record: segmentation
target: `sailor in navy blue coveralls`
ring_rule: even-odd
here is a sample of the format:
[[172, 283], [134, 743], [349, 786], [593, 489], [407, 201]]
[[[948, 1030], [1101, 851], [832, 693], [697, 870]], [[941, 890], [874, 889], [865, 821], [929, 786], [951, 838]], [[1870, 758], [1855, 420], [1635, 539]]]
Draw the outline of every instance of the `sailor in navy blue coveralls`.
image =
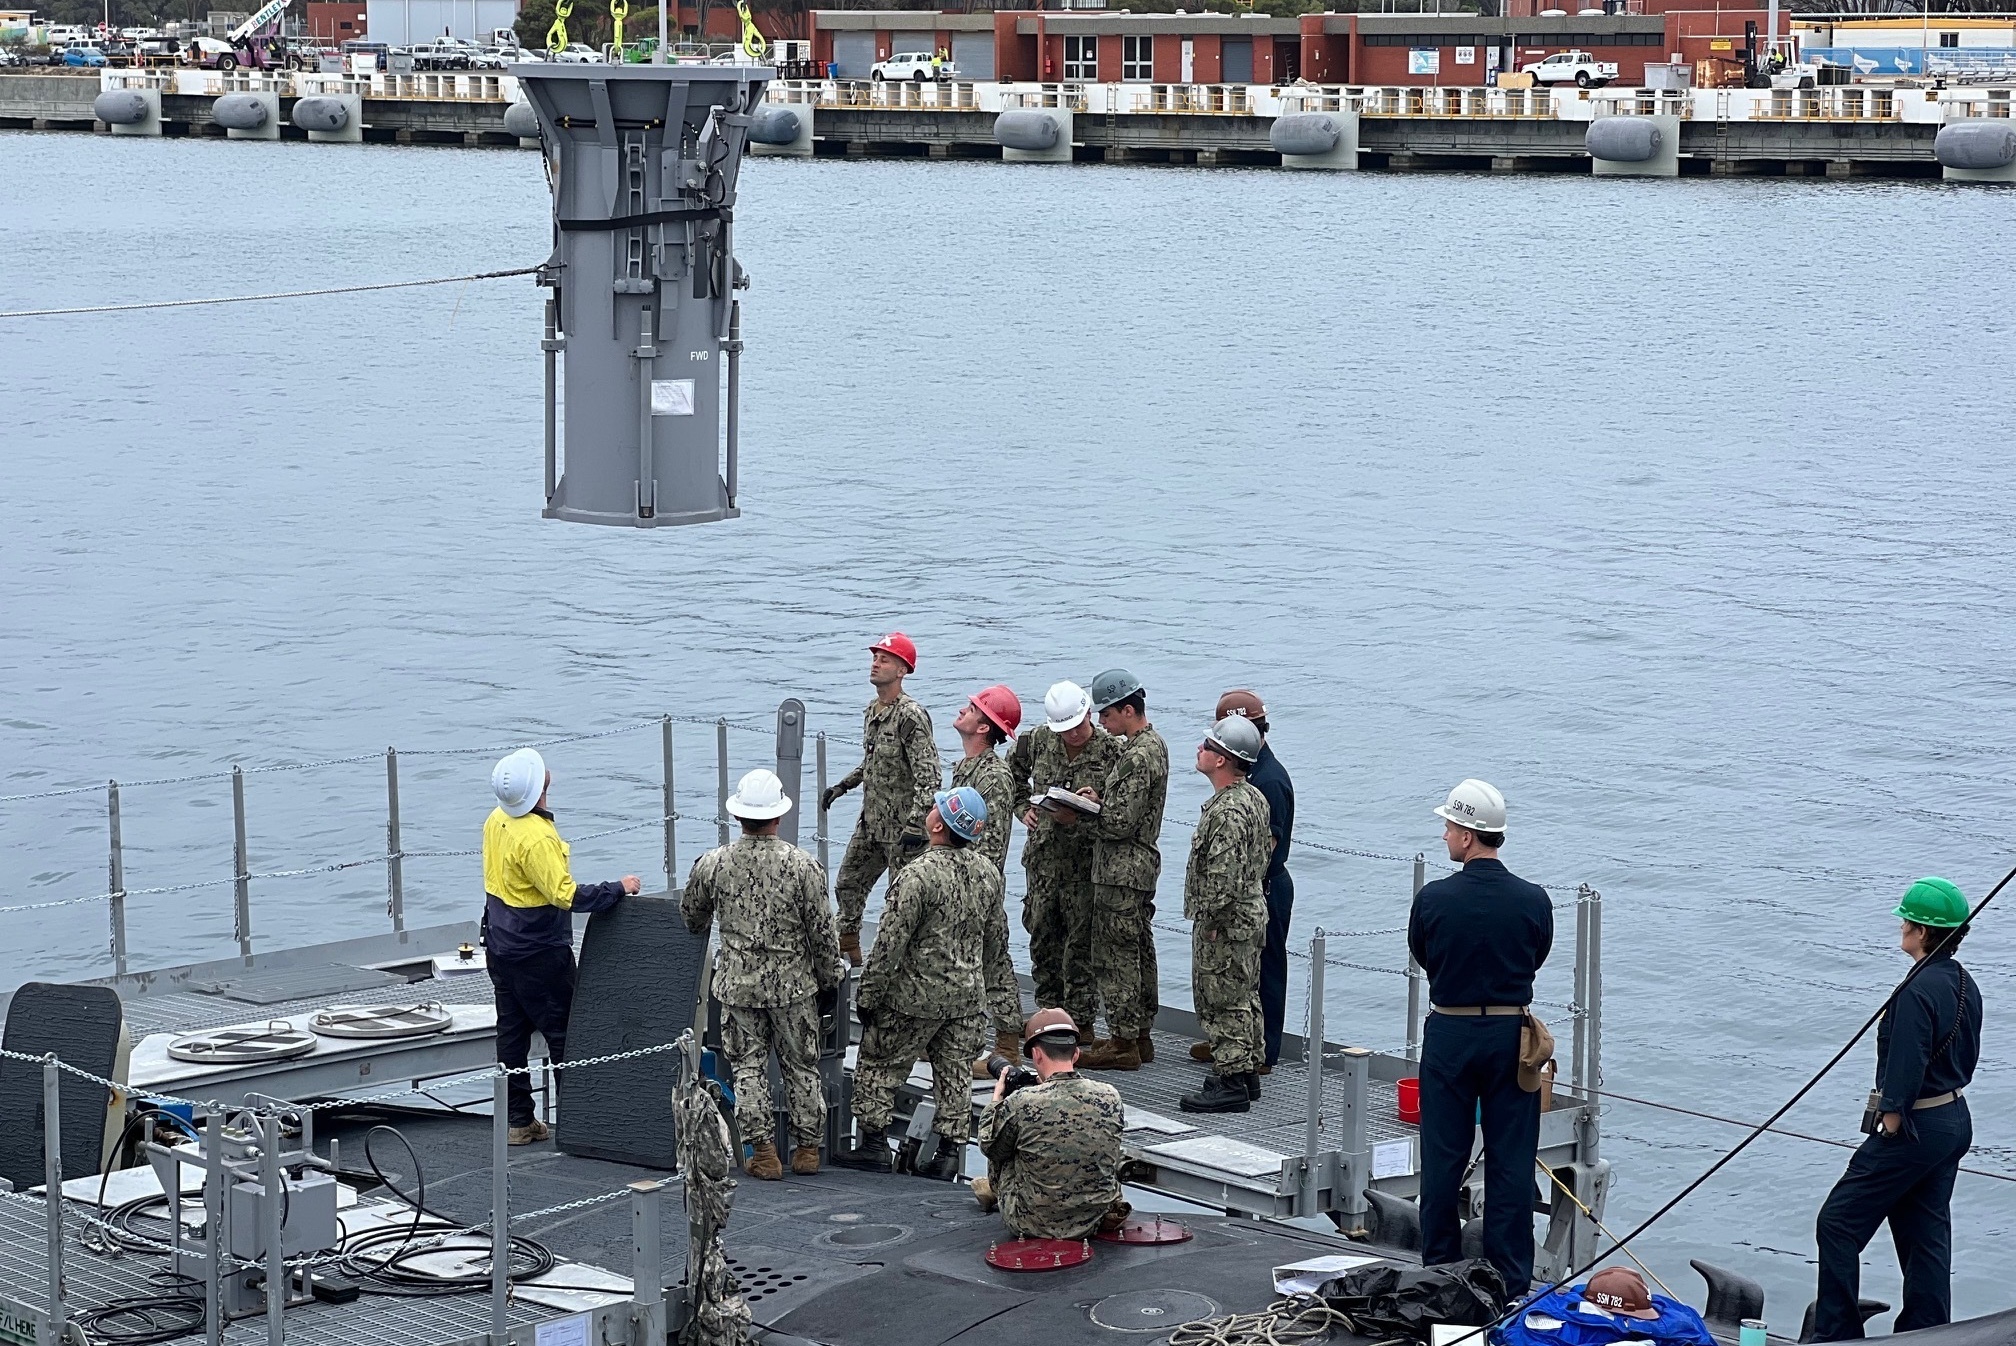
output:
[[[1515, 1298], [1530, 1288], [1534, 1256], [1533, 1219], [1540, 1094], [1521, 1089], [1518, 1079], [1520, 1032], [1537, 973], [1550, 952], [1553, 932], [1552, 910], [1544, 889], [1510, 874], [1489, 842], [1502, 842], [1502, 831], [1482, 832], [1451, 821], [1445, 831], [1451, 858], [1464, 866], [1458, 873], [1422, 886], [1409, 918], [1409, 948], [1428, 977], [1431, 1007], [1425, 1028], [1420, 1074], [1420, 1208], [1423, 1262], [1431, 1266], [1462, 1260], [1458, 1197], [1481, 1105], [1485, 1170], [1484, 1252]], [[1476, 782], [1465, 781], [1444, 808], [1459, 808], [1458, 796]], [[1503, 826], [1502, 798], [1491, 821]]]
[[1970, 1082], [1978, 1060], [1983, 1011], [1980, 992], [1952, 954], [1966, 931], [1919, 926], [1906, 920], [1903, 948], [1915, 955], [1934, 947], [1878, 1023], [1876, 1075], [1881, 1116], [1878, 1131], [1861, 1144], [1821, 1209], [1816, 1224], [1819, 1270], [1812, 1341], [1825, 1342], [1863, 1338], [1865, 1330], [1858, 1310], [1860, 1255], [1887, 1218], [1903, 1276], [1903, 1301], [1892, 1330], [1900, 1333], [1951, 1321], [1951, 1197], [1957, 1171], [1972, 1142], [1971, 1115], [1962, 1091]]

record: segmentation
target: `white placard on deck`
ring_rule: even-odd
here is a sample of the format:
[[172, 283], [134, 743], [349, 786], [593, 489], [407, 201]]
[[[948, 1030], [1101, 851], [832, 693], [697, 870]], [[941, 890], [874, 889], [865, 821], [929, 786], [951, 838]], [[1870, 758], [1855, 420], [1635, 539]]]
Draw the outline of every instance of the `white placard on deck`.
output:
[[691, 379], [675, 379], [671, 380], [653, 380], [651, 387], [652, 416], [690, 416], [694, 414], [695, 381]]
[[1123, 1131], [1141, 1131], [1165, 1135], [1182, 1135], [1194, 1132], [1199, 1129], [1191, 1124], [1143, 1109], [1129, 1105], [1124, 1108]]
[[1404, 1177], [1415, 1171], [1413, 1156], [1413, 1141], [1411, 1137], [1375, 1143], [1372, 1148], [1372, 1178], [1376, 1180]]
[[591, 1314], [584, 1312], [537, 1324], [534, 1338], [535, 1346], [590, 1346]]

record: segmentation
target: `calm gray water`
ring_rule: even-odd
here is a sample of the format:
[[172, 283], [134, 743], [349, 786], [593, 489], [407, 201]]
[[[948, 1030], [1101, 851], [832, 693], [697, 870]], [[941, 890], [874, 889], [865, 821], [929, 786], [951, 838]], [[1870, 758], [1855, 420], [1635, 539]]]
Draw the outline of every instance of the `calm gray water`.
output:
[[[1034, 703], [1052, 680], [1122, 663], [1141, 671], [1180, 763], [1223, 687], [1263, 689], [1312, 840], [1403, 855], [1435, 844], [1439, 795], [1465, 774], [1499, 783], [1514, 810], [1508, 862], [1536, 879], [1599, 886], [1607, 905], [1607, 1080], [1621, 1091], [1757, 1118], [1845, 1041], [1904, 967], [1888, 912], [1911, 877], [1940, 871], [1978, 895], [2009, 866], [2015, 647], [2004, 496], [2014, 333], [1994, 277], [2016, 274], [2015, 195], [1918, 183], [1652, 181], [766, 160], [747, 169], [737, 237], [750, 270], [743, 520], [645, 535], [539, 521], [539, 293], [525, 280], [229, 308], [0, 323], [7, 480], [0, 501], [4, 794], [407, 749], [471, 748], [609, 728], [662, 712], [767, 724], [779, 697], [799, 694], [842, 743], [867, 695], [864, 644], [894, 625], [916, 636], [941, 744], [967, 691], [1003, 679]], [[525, 266], [546, 254], [545, 180], [528, 153], [1, 134], [2, 308], [234, 293]], [[1768, 1282], [1773, 1326], [1790, 1331], [1811, 1291], [1811, 1219], [1845, 1152], [1767, 1138], [1645, 1238], [1655, 1271], [1693, 1298], [1688, 1255], [1730, 1262]], [[255, 870], [296, 869], [382, 850], [382, 767], [367, 763], [247, 777]], [[106, 883], [101, 796], [0, 804], [6, 905], [88, 895]], [[128, 886], [212, 881], [232, 871], [226, 779], [127, 791]], [[1647, 1213], [1740, 1133], [1620, 1102], [1605, 1117], [1616, 1229]], [[563, 822], [576, 835], [654, 815], [659, 751], [650, 728], [549, 750]], [[2016, 913], [1989, 914], [1967, 952], [1990, 1003], [1973, 1164], [2016, 1174], [2009, 1030]], [[260, 883], [254, 925], [262, 948], [384, 928], [381, 870]], [[1389, 928], [1405, 919], [1407, 865], [1298, 851], [1299, 928]], [[408, 757], [403, 778], [408, 849], [470, 848], [488, 807], [486, 754]], [[2005, 1308], [2016, 1184], [1963, 1176], [1956, 1198], [1958, 1312]], [[8, 982], [105, 970], [103, 910], [92, 904], [0, 917]], [[229, 952], [229, 885], [133, 900], [140, 965]], [[1333, 970], [1331, 1035], [1392, 1049], [1405, 1038], [1398, 978]], [[407, 896], [416, 924], [471, 913], [481, 888], [473, 860], [412, 861]], [[1865, 1045], [1788, 1123], [1850, 1139], [1873, 1048]], [[657, 871], [660, 847], [648, 827], [576, 846], [583, 877]], [[680, 725], [681, 810], [712, 818], [712, 731]], [[1399, 938], [1345, 940], [1344, 958], [1398, 969]], [[1164, 913], [1176, 908], [1186, 831], [1165, 832]], [[1895, 1299], [1894, 1259], [1879, 1241], [1864, 1292]], [[1567, 1001], [1568, 923], [1541, 994]], [[1182, 999], [1181, 937], [1165, 936], [1166, 989]], [[1203, 783], [1182, 775], [1170, 817], [1193, 819]], [[766, 740], [736, 731], [734, 771], [759, 764]], [[685, 823], [682, 865], [712, 831]]]

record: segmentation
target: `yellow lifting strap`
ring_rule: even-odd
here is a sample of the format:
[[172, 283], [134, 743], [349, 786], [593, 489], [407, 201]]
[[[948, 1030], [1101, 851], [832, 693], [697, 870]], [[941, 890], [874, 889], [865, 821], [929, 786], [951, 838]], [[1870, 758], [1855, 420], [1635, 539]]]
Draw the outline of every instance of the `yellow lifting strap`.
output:
[[769, 46], [768, 41], [756, 26], [747, 0], [736, 0], [735, 8], [740, 19], [743, 49], [752, 60], [761, 61], [767, 54]]
[[546, 43], [549, 54], [557, 53], [565, 49], [569, 44], [566, 22], [573, 9], [573, 0], [557, 0], [554, 12], [555, 17], [547, 33]]

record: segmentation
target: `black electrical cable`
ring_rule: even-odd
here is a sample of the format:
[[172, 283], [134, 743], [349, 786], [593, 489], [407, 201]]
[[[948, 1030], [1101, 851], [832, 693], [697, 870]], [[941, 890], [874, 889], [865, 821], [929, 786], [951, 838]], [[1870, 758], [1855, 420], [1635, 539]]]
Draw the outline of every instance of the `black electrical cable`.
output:
[[[1898, 984], [1848, 1041], [1781, 1106], [1642, 1222], [1579, 1268], [1510, 1306], [1492, 1322], [1457, 1339], [1449, 1346], [1464, 1346], [1513, 1318], [1529, 1301], [1564, 1288], [1624, 1248], [1691, 1195], [1800, 1103], [1854, 1048], [1893, 1006], [1896, 999], [1933, 960], [1928, 956], [1916, 960]], [[2012, 880], [2016, 880], [2016, 868], [2012, 868], [1970, 912], [1962, 925], [1971, 924]]]
[[[370, 1292], [409, 1297], [445, 1296], [490, 1288], [489, 1272], [450, 1277], [416, 1269], [411, 1262], [417, 1257], [441, 1251], [458, 1251], [435, 1244], [431, 1238], [419, 1247], [413, 1246], [421, 1233], [424, 1219], [431, 1217], [451, 1227], [441, 1231], [448, 1239], [482, 1237], [426, 1206], [424, 1170], [410, 1142], [394, 1127], [379, 1124], [366, 1133], [363, 1146], [367, 1165], [385, 1188], [414, 1210], [410, 1224], [367, 1231], [344, 1240], [337, 1269]], [[515, 1235], [509, 1239], [507, 1279], [513, 1283], [546, 1274], [558, 1263], [553, 1253], [538, 1241]], [[410, 1196], [379, 1168], [371, 1143], [380, 1132], [390, 1135], [403, 1146], [413, 1167], [415, 1190]], [[380, 1255], [377, 1250], [387, 1245], [396, 1245]]]
[[112, 1299], [100, 1307], [72, 1314], [70, 1319], [95, 1346], [154, 1346], [203, 1331], [206, 1317], [205, 1301], [201, 1293], [167, 1293], [166, 1287], [181, 1284], [201, 1286], [195, 1278], [162, 1271], [149, 1277], [150, 1281], [165, 1288], [162, 1294], [128, 1296]]

